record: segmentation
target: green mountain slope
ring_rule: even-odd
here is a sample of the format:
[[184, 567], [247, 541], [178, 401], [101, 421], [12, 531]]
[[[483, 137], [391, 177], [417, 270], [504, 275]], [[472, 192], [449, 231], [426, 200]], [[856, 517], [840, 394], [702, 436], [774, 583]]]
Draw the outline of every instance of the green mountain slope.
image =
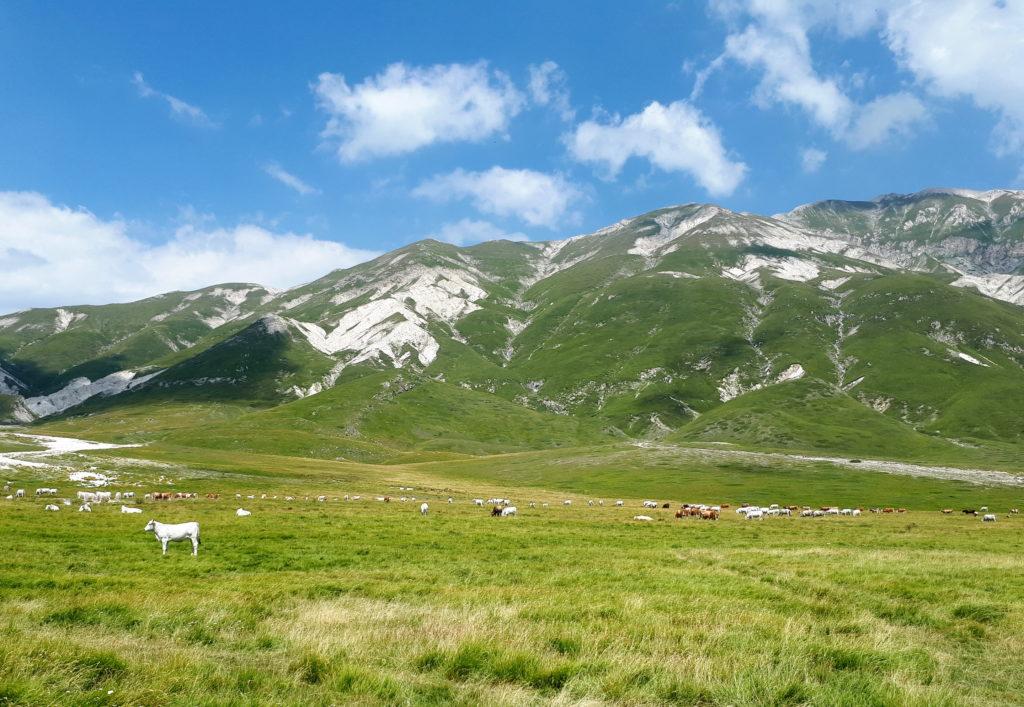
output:
[[[282, 449], [324, 458], [393, 459], [403, 454], [476, 454], [637, 439], [708, 441], [864, 455], [939, 456], [972, 446], [1024, 444], [1024, 193], [932, 190], [866, 202], [821, 202], [772, 219], [698, 204], [659, 209], [594, 233], [546, 243], [490, 242], [466, 248], [423, 241], [282, 293], [248, 285], [224, 285], [127, 304], [29, 311], [0, 317], [0, 389], [6, 418], [57, 420], [131, 437], [160, 436], [178, 443], [267, 451]], [[181, 410], [197, 410], [193, 430]]]

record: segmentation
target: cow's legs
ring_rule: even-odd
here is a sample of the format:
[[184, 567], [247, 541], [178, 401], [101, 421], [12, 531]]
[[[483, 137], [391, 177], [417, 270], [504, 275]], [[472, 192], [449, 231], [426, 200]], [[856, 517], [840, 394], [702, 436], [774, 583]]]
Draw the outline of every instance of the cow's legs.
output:
[[168, 541], [166, 540], [161, 540], [162, 546], [162, 554], [166, 556]]
[[196, 537], [191, 538], [191, 539], [193, 550], [193, 551], [192, 555], [197, 556], [198, 552], [198, 538]]

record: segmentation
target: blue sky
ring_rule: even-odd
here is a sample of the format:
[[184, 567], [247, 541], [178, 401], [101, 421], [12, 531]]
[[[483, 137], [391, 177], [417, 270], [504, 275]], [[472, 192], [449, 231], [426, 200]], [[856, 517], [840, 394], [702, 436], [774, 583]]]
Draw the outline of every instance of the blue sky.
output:
[[934, 186], [1019, 187], [1024, 163], [1024, 71], [1024, 4], [1018, 0], [862, 0], [734, 0], [610, 3], [304, 3], [68, 3], [8, 1], [0, 5], [0, 204], [0, 309], [119, 300], [231, 279], [287, 287], [425, 236], [465, 243], [492, 237], [550, 239], [591, 231], [630, 215], [671, 204], [698, 201], [770, 215], [821, 198], [859, 199]]

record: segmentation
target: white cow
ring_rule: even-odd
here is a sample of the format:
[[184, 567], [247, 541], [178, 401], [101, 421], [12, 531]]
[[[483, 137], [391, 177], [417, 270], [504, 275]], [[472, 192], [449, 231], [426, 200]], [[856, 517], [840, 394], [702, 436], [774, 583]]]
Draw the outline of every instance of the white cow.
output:
[[632, 520], [641, 521], [653, 521], [653, 518], [649, 516], [645, 515], [635, 515]]
[[855, 517], [860, 516], [862, 512], [861, 509], [857, 508], [859, 509], [853, 509], [851, 515]]
[[122, 498], [126, 500], [130, 499], [134, 499], [136, 496], [135, 492], [134, 492], [128, 491], [130, 492], [125, 492], [122, 494]]
[[843, 515], [848, 516], [852, 516], [854, 511], [850, 508], [844, 508], [840, 510], [840, 514]]
[[624, 501], [622, 500], [616, 500], [615, 502], [615, 506], [620, 507], [624, 506]]
[[96, 498], [96, 494], [92, 492], [84, 491], [77, 491], [77, 498], [84, 503], [89, 503], [94, 502]]
[[317, 502], [322, 502], [320, 503], [326, 502], [327, 498], [326, 496], [322, 495], [317, 497]]
[[141, 514], [143, 509], [128, 506], [122, 505], [119, 511], [123, 514]]
[[190, 522], [175, 524], [165, 524], [151, 519], [144, 528], [144, 532], [153, 532], [156, 538], [162, 543], [162, 554], [166, 555], [168, 542], [176, 542], [190, 540], [193, 548], [192, 554], [197, 556], [200, 542], [200, 528], [198, 522]]
[[108, 492], [96, 492], [95, 497], [96, 502], [111, 502], [112, 496], [111, 492], [107, 491]]
[[89, 503], [84, 503], [78, 508], [79, 512], [91, 512], [91, 507]]
[[52, 504], [47, 504], [44, 509], [46, 511], [60, 511], [60, 507], [58, 505]]
[[517, 512], [517, 508], [514, 506], [507, 506], [501, 510], [501, 517], [507, 517], [516, 516]]
[[563, 505], [566, 506], [570, 506], [572, 505], [572, 501], [568, 499], [567, 499], [563, 501]]
[[15, 493], [15, 498], [24, 498], [25, 496], [25, 489], [17, 489]]
[[983, 517], [983, 522], [995, 522], [996, 520], [996, 515], [994, 514], [985, 514]]
[[763, 520], [764, 516], [764, 512], [759, 508], [755, 510], [749, 510], [746, 514], [746, 520]]
[[656, 509], [658, 506], [658, 502], [651, 500], [646, 500], [642, 502], [644, 508], [652, 508]]
[[238, 508], [234, 514], [239, 517], [244, 517], [251, 516], [251, 512], [242, 508]]
[[475, 498], [473, 501], [474, 505], [482, 507], [484, 504], [484, 500], [479, 498]]
[[454, 500], [452, 497], [448, 497], [447, 499], [447, 503], [450, 504], [451, 504], [455, 501]]
[[420, 512], [423, 516], [427, 515], [429, 511], [429, 507], [427, 503], [425, 502], [421, 504], [420, 508]]

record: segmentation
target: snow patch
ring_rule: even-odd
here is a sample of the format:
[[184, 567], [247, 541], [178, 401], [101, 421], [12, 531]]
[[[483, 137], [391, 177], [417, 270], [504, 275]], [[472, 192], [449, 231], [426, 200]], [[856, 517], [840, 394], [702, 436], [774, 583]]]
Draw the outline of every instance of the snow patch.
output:
[[115, 395], [143, 384], [163, 371], [159, 371], [139, 377], [136, 371], [125, 370], [113, 373], [95, 381], [82, 377], [74, 379], [61, 390], [49, 395], [26, 398], [24, 404], [28, 411], [36, 417], [44, 417], [62, 412], [83, 402], [96, 395]]
[[819, 276], [819, 269], [816, 264], [808, 260], [792, 257], [757, 256], [748, 254], [740, 264], [734, 267], [723, 269], [721, 274], [725, 277], [750, 284], [758, 281], [758, 273], [763, 268], [770, 270], [778, 277], [786, 280], [804, 282], [815, 279]]
[[655, 220], [659, 227], [658, 231], [655, 235], [638, 237], [631, 248], [627, 252], [628, 254], [639, 255], [645, 258], [651, 258], [671, 243], [720, 213], [719, 207], [710, 206], [700, 208], [692, 216], [678, 220], [678, 212], [672, 212], [657, 216]]
[[951, 283], [953, 287], [973, 288], [983, 295], [996, 299], [1019, 305], [1024, 305], [1024, 276], [1020, 275], [1000, 274], [974, 275], [963, 274], [958, 279]]
[[985, 367], [989, 367], [989, 365], [970, 355], [962, 352], [956, 351], [950, 351], [962, 360], [975, 365]]
[[841, 277], [839, 278], [823, 280], [819, 284], [819, 286], [827, 290], [833, 291], [840, 287], [850, 280], [850, 277]]
[[76, 313], [60, 308], [56, 309], [56, 315], [54, 327], [54, 334], [66, 331], [74, 322], [84, 320], [88, 315], [81, 313]]
[[776, 379], [776, 383], [782, 383], [802, 379], [805, 375], [805, 371], [801, 364], [797, 363], [791, 365], [779, 374]]

